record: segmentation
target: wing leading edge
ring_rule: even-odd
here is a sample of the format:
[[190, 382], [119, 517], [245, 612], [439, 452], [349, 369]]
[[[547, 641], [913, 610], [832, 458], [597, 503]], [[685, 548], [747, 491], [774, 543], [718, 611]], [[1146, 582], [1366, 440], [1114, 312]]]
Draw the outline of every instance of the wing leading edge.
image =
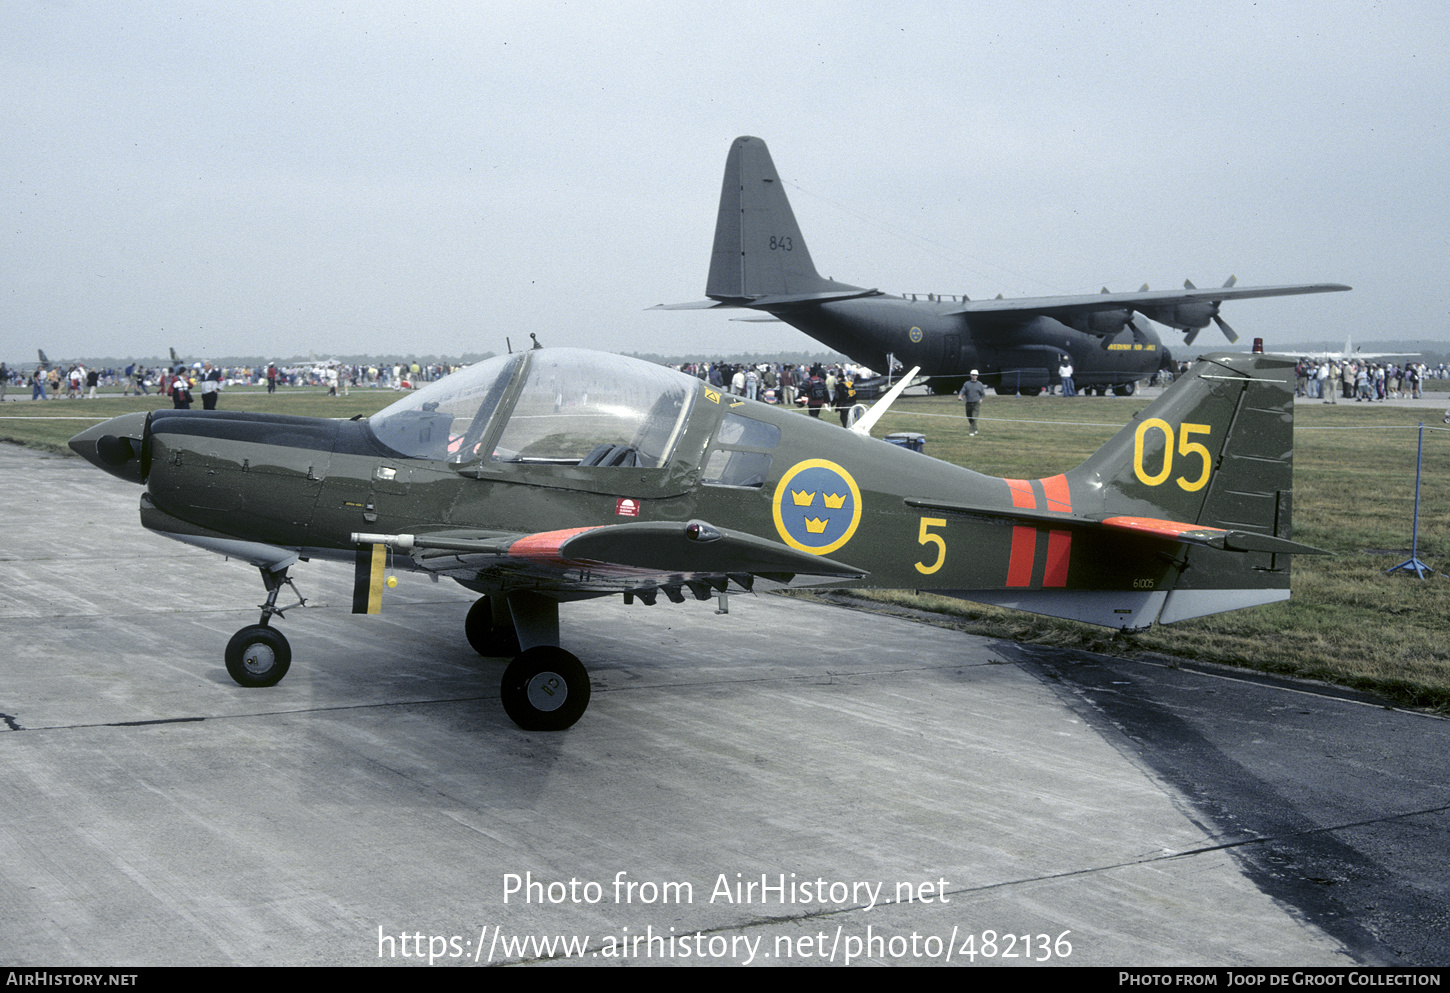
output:
[[1124, 308], [1159, 308], [1188, 304], [1243, 299], [1348, 291], [1352, 288], [1344, 284], [1324, 283], [1232, 288], [1193, 289], [1107, 293], [1060, 296], [968, 301], [951, 310], [949, 314], [1002, 315], [1042, 314], [1049, 316]]
[[864, 578], [868, 571], [741, 532], [716, 527], [702, 521], [683, 522], [646, 522], [584, 527], [520, 535], [484, 536], [469, 533], [391, 534], [353, 533], [350, 538], [360, 546], [383, 546], [409, 555], [418, 568], [472, 584], [508, 586], [526, 585], [539, 590], [572, 593], [636, 592], [644, 596], [660, 589], [671, 595], [687, 584], [700, 600], [709, 597], [711, 589], [723, 593], [730, 582], [749, 590], [755, 576], [780, 585], [806, 585]]

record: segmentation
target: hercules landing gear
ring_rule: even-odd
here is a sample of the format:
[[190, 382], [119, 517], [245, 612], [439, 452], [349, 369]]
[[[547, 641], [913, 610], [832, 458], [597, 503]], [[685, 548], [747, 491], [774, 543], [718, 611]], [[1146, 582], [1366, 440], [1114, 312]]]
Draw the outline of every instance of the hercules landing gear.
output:
[[282, 679], [290, 668], [291, 654], [290, 646], [284, 635], [268, 626], [272, 615], [283, 616], [285, 608], [276, 607], [277, 595], [283, 585], [291, 586], [299, 602], [290, 606], [300, 606], [306, 603], [287, 574], [289, 565], [277, 570], [260, 569], [267, 592], [267, 601], [260, 606], [262, 613], [258, 624], [245, 627], [234, 634], [226, 649], [225, 660], [228, 672], [239, 685], [250, 688], [273, 686]]

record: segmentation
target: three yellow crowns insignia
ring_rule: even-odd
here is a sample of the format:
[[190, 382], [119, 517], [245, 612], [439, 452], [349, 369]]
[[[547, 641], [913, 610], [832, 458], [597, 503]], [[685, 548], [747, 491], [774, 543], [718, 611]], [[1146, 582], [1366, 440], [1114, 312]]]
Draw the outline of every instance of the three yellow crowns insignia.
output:
[[[859, 488], [849, 473], [838, 464], [822, 459], [811, 459], [798, 463], [787, 470], [777, 484], [772, 502], [772, 512], [778, 535], [790, 547], [818, 555], [830, 554], [847, 543], [854, 534], [862, 515], [862, 502]], [[811, 512], [816, 507], [834, 512], [826, 515]], [[819, 494], [822, 503], [815, 503]]]

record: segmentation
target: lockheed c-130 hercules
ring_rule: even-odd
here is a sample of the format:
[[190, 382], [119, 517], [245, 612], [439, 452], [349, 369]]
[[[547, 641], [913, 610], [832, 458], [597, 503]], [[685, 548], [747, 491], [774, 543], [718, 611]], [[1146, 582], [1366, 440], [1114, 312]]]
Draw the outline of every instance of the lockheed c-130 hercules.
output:
[[560, 646], [560, 603], [614, 594], [628, 603], [706, 601], [732, 593], [808, 585], [921, 589], [1129, 630], [1288, 598], [1291, 554], [1316, 551], [1291, 540], [1293, 362], [1278, 357], [1242, 354], [1206, 358], [1080, 467], [1042, 480], [992, 478], [877, 440], [867, 433], [907, 380], [847, 430], [757, 401], [730, 396], [680, 372], [617, 355], [565, 348], [535, 349], [488, 359], [429, 385], [366, 419], [341, 420], [242, 412], [161, 410], [121, 415], [72, 438], [73, 450], [112, 475], [144, 485], [140, 522], [156, 533], [255, 565], [268, 592], [259, 623], [239, 629], [225, 650], [227, 671], [243, 687], [272, 686], [290, 666], [291, 646], [270, 622], [284, 613], [276, 599], [296, 562], [318, 557], [355, 563], [354, 612], [378, 611], [387, 564], [451, 578], [480, 595], [462, 625], [468, 642], [483, 656], [514, 656], [502, 677], [501, 700], [508, 715], [524, 729], [551, 730], [572, 726], [589, 704], [590, 680], [580, 660]]
[[1215, 322], [1231, 343], [1238, 335], [1218, 314], [1222, 301], [1349, 290], [1338, 283], [1235, 288], [1232, 276], [1220, 289], [1198, 289], [1186, 280], [1184, 290], [1127, 292], [983, 300], [926, 294], [926, 299], [893, 295], [824, 278], [816, 270], [764, 140], [741, 136], [731, 145], [725, 169], [705, 301], [657, 306], [664, 310], [748, 308], [784, 322], [871, 369], [888, 370], [892, 358], [906, 366], [918, 366], [938, 392], [957, 390], [972, 369], [1000, 393], [1036, 394], [1057, 381], [1061, 355], [1070, 355], [1077, 388], [1130, 395], [1138, 381], [1169, 365], [1171, 356], [1153, 330], [1135, 321], [1135, 314], [1186, 332], [1185, 345], [1192, 345], [1199, 331]]

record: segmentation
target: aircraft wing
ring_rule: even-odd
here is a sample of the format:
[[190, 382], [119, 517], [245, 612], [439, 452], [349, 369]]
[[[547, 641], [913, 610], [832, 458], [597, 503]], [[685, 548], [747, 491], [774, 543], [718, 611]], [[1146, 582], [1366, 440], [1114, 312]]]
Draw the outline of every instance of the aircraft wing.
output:
[[1086, 294], [1079, 295], [967, 301], [947, 313], [981, 315], [1000, 314], [1004, 315], [1043, 314], [1049, 316], [1126, 308], [1131, 309], [1146, 308], [1150, 310], [1187, 304], [1217, 302], [1226, 300], [1298, 295], [1351, 290], [1348, 285], [1325, 283], [1251, 287], [1186, 288], [1176, 290]]
[[824, 582], [862, 578], [866, 570], [750, 535], [713, 526], [703, 521], [683, 522], [644, 522], [575, 528], [531, 534], [485, 536], [468, 532], [435, 532], [427, 534], [352, 534], [353, 540], [361, 546], [380, 545], [408, 554], [418, 568], [471, 583], [506, 586], [521, 585], [548, 592], [586, 593], [675, 591], [687, 584], [703, 600], [711, 588], [723, 592], [731, 580], [747, 590], [756, 576], [781, 584]]

